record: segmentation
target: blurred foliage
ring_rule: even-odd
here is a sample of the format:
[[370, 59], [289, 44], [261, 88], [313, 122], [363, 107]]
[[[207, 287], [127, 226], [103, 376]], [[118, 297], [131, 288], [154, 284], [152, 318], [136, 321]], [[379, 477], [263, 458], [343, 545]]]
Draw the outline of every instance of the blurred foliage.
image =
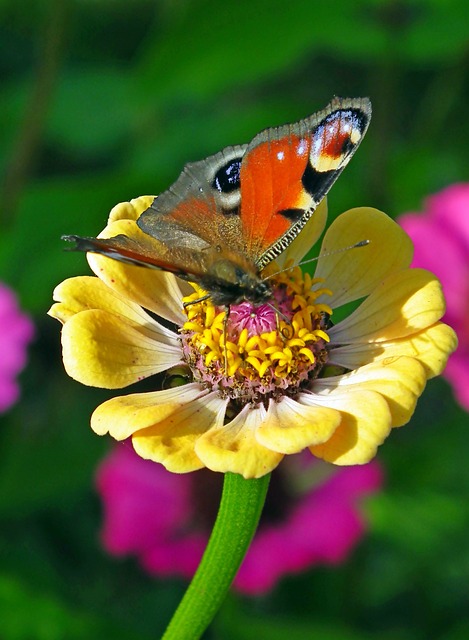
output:
[[[89, 414], [109, 393], [84, 388], [65, 377], [60, 360], [59, 327], [45, 315], [54, 285], [69, 276], [88, 272], [84, 256], [64, 252], [60, 237], [64, 233], [95, 235], [104, 226], [108, 210], [119, 201], [167, 188], [187, 161], [199, 159], [227, 145], [249, 141], [261, 128], [296, 120], [324, 106], [333, 95], [371, 96], [375, 114], [366, 140], [329, 197], [331, 217], [357, 204], [376, 206], [394, 215], [420, 207], [425, 196], [452, 182], [468, 179], [469, 25], [465, 0], [337, 0], [333, 3], [320, 0], [254, 0], [225, 3], [215, 1], [124, 0], [3, 0], [0, 4], [1, 71], [0, 116], [0, 165], [3, 177], [0, 211], [0, 278], [18, 290], [23, 305], [34, 317], [38, 330], [29, 365], [22, 378], [23, 400], [7, 415], [0, 417], [0, 550], [0, 636], [6, 640], [117, 638], [155, 638], [160, 634], [184, 590], [178, 581], [159, 582], [144, 575], [132, 561], [113, 561], [98, 547], [99, 507], [93, 488], [93, 472], [110, 443], [93, 435], [88, 428]], [[388, 473], [387, 491], [366, 504], [372, 532], [346, 565], [286, 579], [270, 596], [250, 600], [231, 596], [206, 637], [234, 640], [319, 637], [330, 640], [413, 639], [461, 640], [468, 637], [469, 520], [466, 415], [456, 406], [444, 381], [431, 381], [411, 425], [394, 433], [379, 454]]]

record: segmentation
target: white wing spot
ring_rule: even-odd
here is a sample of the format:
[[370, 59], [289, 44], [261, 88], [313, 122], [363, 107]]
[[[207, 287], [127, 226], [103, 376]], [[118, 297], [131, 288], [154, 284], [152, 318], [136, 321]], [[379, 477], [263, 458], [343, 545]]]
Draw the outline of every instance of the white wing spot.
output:
[[301, 156], [302, 155], [305, 153], [306, 149], [306, 140], [302, 139], [299, 143], [297, 149], [297, 154]]
[[285, 155], [283, 151], [279, 151], [277, 154], [277, 159], [281, 161], [284, 159]]

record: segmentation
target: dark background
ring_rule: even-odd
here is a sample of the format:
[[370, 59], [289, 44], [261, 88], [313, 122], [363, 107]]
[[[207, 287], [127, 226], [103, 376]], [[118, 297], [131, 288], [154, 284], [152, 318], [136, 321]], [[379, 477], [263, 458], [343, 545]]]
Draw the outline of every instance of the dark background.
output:
[[[119, 201], [165, 189], [175, 180], [185, 162], [200, 159], [230, 144], [247, 142], [262, 128], [299, 119], [324, 106], [332, 96], [370, 96], [375, 113], [366, 140], [328, 198], [331, 217], [352, 206], [372, 205], [394, 215], [421, 208], [426, 196], [453, 182], [468, 180], [469, 23], [466, 0], [379, 1], [250, 0], [246, 2], [117, 0], [3, 0], [0, 4], [0, 162], [3, 178], [0, 212], [0, 278], [17, 290], [23, 307], [35, 318], [37, 336], [22, 381], [22, 401], [0, 420], [0, 638], [7, 640], [48, 640], [104, 638], [145, 640], [158, 637], [185, 589], [181, 580], [158, 581], [143, 574], [133, 560], [117, 561], [106, 556], [99, 546], [100, 506], [93, 487], [94, 468], [112, 443], [91, 433], [88, 415], [113, 393], [80, 386], [65, 375], [60, 358], [59, 325], [46, 316], [54, 286], [68, 276], [89, 273], [84, 256], [63, 252], [62, 233], [95, 235], [104, 227], [109, 209]], [[378, 453], [387, 475], [385, 491], [365, 504], [371, 531], [350, 559], [338, 569], [316, 569], [299, 577], [285, 579], [273, 593], [260, 599], [230, 596], [207, 637], [228, 640], [268, 639], [387, 640], [462, 640], [469, 637], [469, 537], [467, 415], [458, 408], [445, 381], [430, 381], [411, 424], [394, 433]]]

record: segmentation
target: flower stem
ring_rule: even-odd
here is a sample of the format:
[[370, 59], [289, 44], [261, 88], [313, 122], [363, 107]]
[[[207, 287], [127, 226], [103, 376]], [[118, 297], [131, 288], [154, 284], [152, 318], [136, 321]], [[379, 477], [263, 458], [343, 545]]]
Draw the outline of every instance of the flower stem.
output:
[[269, 483], [270, 474], [257, 479], [246, 480], [240, 475], [232, 473], [225, 473], [223, 491], [217, 518], [205, 552], [197, 571], [170, 623], [162, 640], [194, 640], [199, 639], [211, 622], [223, 602], [233, 580], [254, 536], [265, 500]]

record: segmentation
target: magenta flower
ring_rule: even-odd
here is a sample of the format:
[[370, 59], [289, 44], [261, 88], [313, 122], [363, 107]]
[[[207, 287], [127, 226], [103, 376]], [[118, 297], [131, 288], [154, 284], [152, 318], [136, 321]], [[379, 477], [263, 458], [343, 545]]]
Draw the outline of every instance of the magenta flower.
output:
[[34, 332], [33, 325], [29, 318], [20, 310], [14, 293], [5, 285], [0, 282], [0, 412], [4, 412], [17, 401], [19, 394], [19, 388], [16, 377], [25, 365], [26, 359], [26, 347], [31, 340]]
[[400, 217], [398, 221], [412, 238], [415, 248], [414, 258], [412, 266], [431, 270], [441, 281], [446, 299], [447, 306], [444, 320], [455, 330], [459, 340], [459, 347], [450, 357], [444, 375], [453, 387], [457, 400], [465, 409], [469, 411], [469, 183], [460, 183], [446, 188], [426, 200], [424, 213], [409, 213]]
[[[362, 497], [379, 489], [382, 482], [382, 471], [376, 461], [364, 466], [337, 468], [308, 456], [300, 454], [285, 459], [274, 474], [260, 526], [233, 585], [242, 593], [261, 594], [272, 588], [282, 576], [303, 571], [316, 564], [337, 564], [344, 560], [366, 529], [358, 504]], [[97, 473], [97, 487], [103, 501], [104, 521], [101, 535], [104, 548], [113, 555], [136, 555], [147, 572], [160, 577], [175, 576], [192, 577], [199, 563], [215, 518], [223, 475], [201, 470], [195, 473], [178, 475], [167, 472], [163, 466], [142, 459], [133, 452], [130, 445], [123, 444], [115, 448], [101, 464]]]

